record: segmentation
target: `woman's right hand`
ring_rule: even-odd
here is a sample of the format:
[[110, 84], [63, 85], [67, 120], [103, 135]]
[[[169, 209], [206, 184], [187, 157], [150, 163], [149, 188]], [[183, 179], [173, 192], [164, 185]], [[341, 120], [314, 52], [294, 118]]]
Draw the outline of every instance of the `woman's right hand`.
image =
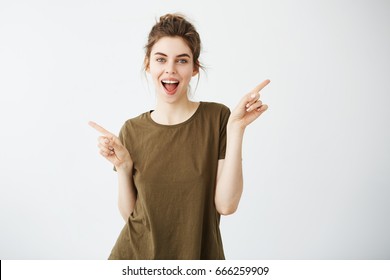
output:
[[120, 141], [118, 137], [113, 134], [94, 122], [90, 121], [88, 124], [102, 134], [102, 135], [98, 137], [98, 146], [100, 150], [100, 154], [112, 163], [115, 167], [118, 170], [122, 169], [127, 171], [131, 171], [133, 164], [131, 157], [127, 149], [123, 145]]

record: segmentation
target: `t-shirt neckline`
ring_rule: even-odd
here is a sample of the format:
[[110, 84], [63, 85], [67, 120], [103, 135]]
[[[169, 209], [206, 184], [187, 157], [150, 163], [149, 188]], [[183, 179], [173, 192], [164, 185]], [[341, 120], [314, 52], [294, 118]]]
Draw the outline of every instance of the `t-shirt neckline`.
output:
[[188, 123], [192, 121], [198, 114], [200, 110], [203, 105], [203, 103], [204, 102], [200, 101], [198, 106], [194, 113], [186, 120], [180, 123], [169, 125], [161, 124], [156, 122], [152, 119], [151, 114], [154, 110], [149, 110], [151, 111], [147, 112], [147, 117], [150, 122], [155, 125], [160, 127], [171, 128], [179, 127]]

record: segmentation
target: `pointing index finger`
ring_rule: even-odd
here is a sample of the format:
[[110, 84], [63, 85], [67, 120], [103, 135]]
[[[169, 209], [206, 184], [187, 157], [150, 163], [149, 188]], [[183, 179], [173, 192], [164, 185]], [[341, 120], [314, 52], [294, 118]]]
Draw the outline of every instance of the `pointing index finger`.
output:
[[271, 80], [267, 79], [265, 80], [253, 89], [254, 93], [255, 91], [256, 93], [260, 91], [271, 82], [269, 81]]
[[113, 134], [102, 127], [96, 123], [91, 121], [88, 122], [88, 123], [91, 127], [95, 129], [101, 133], [105, 135], [113, 135]]

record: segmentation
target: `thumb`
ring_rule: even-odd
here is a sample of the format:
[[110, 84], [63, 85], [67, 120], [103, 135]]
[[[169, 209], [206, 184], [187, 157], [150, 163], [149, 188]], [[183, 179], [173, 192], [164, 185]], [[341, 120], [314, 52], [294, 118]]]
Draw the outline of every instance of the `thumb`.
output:
[[118, 137], [114, 136], [115, 135], [110, 135], [109, 137], [108, 135], [109, 142], [110, 140], [109, 145], [112, 146], [114, 148], [118, 148], [122, 146], [123, 146], [121, 142]]
[[238, 104], [238, 107], [241, 108], [246, 108], [246, 105], [253, 101], [256, 96], [253, 92], [251, 92], [246, 94], [241, 98], [241, 99]]

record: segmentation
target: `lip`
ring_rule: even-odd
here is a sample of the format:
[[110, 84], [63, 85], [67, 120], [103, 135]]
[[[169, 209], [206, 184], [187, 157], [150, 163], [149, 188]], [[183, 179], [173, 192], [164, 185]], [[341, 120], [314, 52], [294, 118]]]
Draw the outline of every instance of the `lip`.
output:
[[[162, 87], [165, 93], [170, 96], [174, 95], [177, 92], [180, 82], [179, 80], [171, 77], [167, 77], [169, 78], [161, 78], [160, 81]], [[171, 91], [167, 90], [164, 86], [164, 82], [177, 82], [177, 85], [175, 89]]]
[[174, 78], [169, 78], [171, 77], [167, 78], [161, 78], [160, 82], [165, 81], [172, 81], [179, 82], [179, 80]]

